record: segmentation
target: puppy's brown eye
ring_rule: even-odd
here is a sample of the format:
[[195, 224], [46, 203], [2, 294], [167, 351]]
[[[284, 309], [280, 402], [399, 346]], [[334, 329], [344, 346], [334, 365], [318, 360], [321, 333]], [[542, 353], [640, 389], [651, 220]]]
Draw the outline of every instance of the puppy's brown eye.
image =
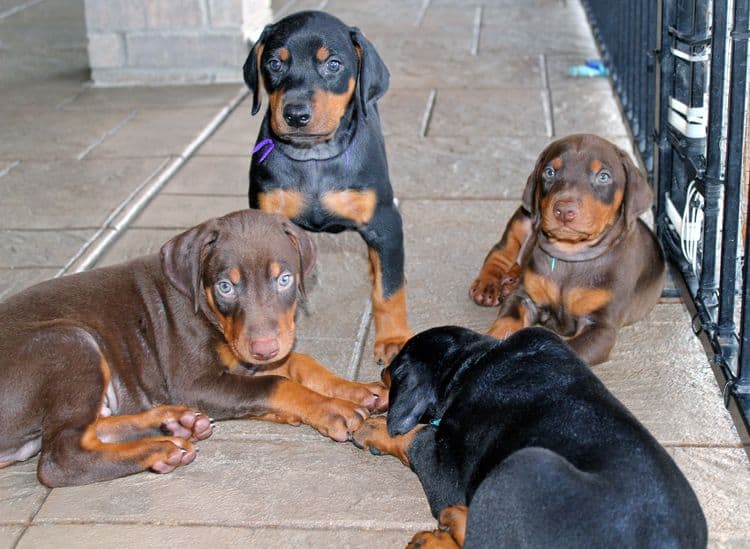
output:
[[549, 167], [546, 167], [543, 173], [544, 177], [547, 179], [549, 179], [555, 176], [555, 170], [551, 166], [547, 166]]

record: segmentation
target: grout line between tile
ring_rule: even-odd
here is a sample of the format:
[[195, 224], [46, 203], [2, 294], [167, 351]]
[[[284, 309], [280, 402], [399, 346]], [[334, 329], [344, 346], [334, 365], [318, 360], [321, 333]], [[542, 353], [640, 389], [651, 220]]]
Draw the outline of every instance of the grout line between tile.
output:
[[553, 112], [552, 106], [551, 91], [549, 85], [546, 55], [544, 54], [539, 54], [540, 73], [542, 80], [542, 89], [541, 93], [545, 119], [545, 125], [547, 133], [547, 137], [552, 138], [555, 134]]
[[366, 344], [370, 323], [372, 316], [372, 301], [368, 298], [362, 314], [349, 365], [347, 369], [346, 378], [352, 380], [357, 379], [358, 374], [363, 352]]
[[46, 0], [31, 0], [25, 3], [11, 8], [3, 12], [0, 12], [0, 20], [4, 19], [34, 6]]
[[284, 529], [326, 531], [351, 530], [370, 530], [404, 532], [414, 532], [434, 526], [433, 521], [427, 523], [419, 521], [382, 521], [377, 519], [365, 520], [338, 521], [294, 520], [275, 521], [269, 520], [249, 520], [240, 522], [226, 521], [211, 521], [149, 520], [112, 520], [52, 518], [35, 524], [37, 526], [97, 526], [101, 525], [114, 526], [144, 526], [194, 528], [208, 527], [215, 528], [250, 529]]
[[136, 115], [138, 111], [137, 110], [133, 110], [121, 121], [114, 127], [103, 134], [76, 157], [78, 161], [82, 160], [94, 149], [116, 133]]
[[473, 28], [472, 41], [470, 47], [470, 55], [474, 56], [478, 56], [482, 21], [483, 13], [483, 5], [478, 5], [475, 9], [475, 15], [474, 19]]
[[[54, 277], [58, 277], [70, 271], [73, 264], [81, 263], [80, 259], [85, 253], [92, 256], [96, 253], [93, 248], [101, 248], [102, 243], [110, 244], [112, 236], [107, 234], [110, 224], [123, 209], [134, 200], [135, 196], [158, 174], [169, 161], [169, 159], [165, 159], [125, 200], [111, 212], [102, 225], [96, 229], [95, 233], [87, 240]], [[105, 249], [101, 249], [98, 253], [102, 253]], [[80, 272], [78, 269], [71, 272]]]
[[419, 136], [423, 138], [426, 137], [434, 108], [437, 94], [437, 89], [432, 89], [428, 97], [427, 102], [426, 108], [421, 121]]
[[12, 162], [8, 167], [3, 170], [0, 171], [0, 178], [4, 177], [5, 176], [11, 172], [14, 168], [21, 164], [21, 163], [22, 162], [19, 160]]
[[101, 256], [104, 252], [122, 233], [139, 213], [143, 210], [165, 185], [184, 165], [194, 154], [197, 149], [207, 140], [235, 109], [247, 95], [249, 91], [243, 87], [239, 92], [204, 128], [198, 135], [166, 168], [162, 168], [168, 160], [164, 162], [150, 178], [138, 188], [112, 213], [99, 230], [78, 252], [56, 276], [60, 276], [67, 273], [79, 272], [90, 268]]
[[431, 0], [423, 0], [422, 6], [421, 6], [414, 24], [415, 28], [421, 26], [427, 11], [430, 5]]

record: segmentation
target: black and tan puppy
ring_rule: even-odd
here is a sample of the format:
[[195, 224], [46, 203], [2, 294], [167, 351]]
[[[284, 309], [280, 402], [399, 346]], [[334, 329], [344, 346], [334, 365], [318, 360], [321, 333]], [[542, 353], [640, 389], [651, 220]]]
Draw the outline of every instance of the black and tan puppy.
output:
[[391, 378], [389, 418], [371, 417], [353, 437], [357, 445], [397, 456], [418, 474], [434, 515], [440, 519], [440, 530], [416, 534], [412, 547], [587, 547], [664, 547], [697, 548], [706, 546], [707, 529], [702, 510], [690, 485], [665, 450], [558, 337], [544, 328], [527, 328], [502, 341], [460, 327], [441, 327], [422, 332], [409, 341], [384, 373]]
[[249, 55], [244, 67], [245, 81], [253, 93], [252, 114], [259, 112], [261, 87], [267, 91], [269, 106], [262, 123], [250, 169], [249, 201], [252, 208], [282, 214], [306, 230], [332, 232], [355, 229], [367, 243], [369, 254], [375, 336], [374, 352], [376, 360], [388, 363], [412, 333], [407, 321], [404, 281], [404, 255], [401, 217], [394, 203], [376, 102], [388, 89], [389, 73], [374, 47], [357, 28], [347, 26], [335, 17], [322, 12], [306, 11], [291, 15], [265, 28]]
[[360, 384], [340, 378], [308, 356], [292, 352], [298, 291], [303, 290], [303, 278], [314, 262], [315, 252], [309, 236], [282, 217], [249, 209], [208, 221], [173, 238], [158, 253], [118, 265], [52, 280], [33, 286], [0, 304], [0, 468], [40, 453], [37, 477], [48, 486], [75, 485], [119, 477], [148, 469], [164, 473], [192, 461], [196, 453], [191, 442], [211, 435], [209, 416], [218, 419], [252, 417], [294, 424], [305, 423], [336, 440], [344, 442], [371, 412], [387, 408], [387, 393], [381, 384]]
[[661, 247], [655, 236], [638, 216], [648, 210], [652, 203], [652, 190], [627, 154], [605, 139], [589, 134], [578, 134], [559, 139], [544, 149], [528, 179], [521, 206], [510, 220], [501, 239], [489, 252], [479, 274], [470, 288], [470, 295], [479, 305], [494, 306], [502, 303], [499, 314], [489, 333], [501, 339], [522, 327], [541, 324], [570, 339], [569, 343], [580, 356], [593, 365], [607, 360], [620, 327], [636, 322], [645, 316], [657, 302], [665, 283], [666, 265]]

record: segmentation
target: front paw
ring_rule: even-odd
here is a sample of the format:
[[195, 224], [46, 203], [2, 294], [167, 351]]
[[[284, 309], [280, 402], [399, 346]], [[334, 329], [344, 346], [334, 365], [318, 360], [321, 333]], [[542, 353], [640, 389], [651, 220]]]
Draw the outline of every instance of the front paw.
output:
[[507, 273], [502, 272], [495, 276], [485, 273], [481, 273], [470, 286], [469, 295], [477, 305], [491, 307], [499, 306], [505, 299], [512, 292], [517, 288], [520, 280], [521, 271], [520, 266], [516, 263], [511, 266]]
[[416, 533], [407, 545], [407, 549], [448, 549], [459, 548], [459, 546], [449, 533], [441, 530], [436, 530], [432, 531], [425, 531]]
[[388, 410], [388, 399], [389, 391], [382, 383], [376, 382], [371, 383], [355, 383], [350, 394], [342, 397], [347, 400], [350, 400], [367, 408], [370, 413], [380, 414]]
[[354, 402], [335, 398], [330, 398], [322, 405], [313, 418], [310, 424], [322, 434], [338, 442], [345, 442], [351, 439], [352, 434], [361, 428], [365, 421], [369, 416], [369, 411], [364, 407]]
[[380, 338], [376, 336], [374, 344], [374, 358], [377, 364], [384, 366], [389, 365], [401, 349], [410, 338], [413, 335], [409, 332], [398, 336], [386, 337]]
[[389, 438], [387, 432], [387, 422], [386, 417], [382, 416], [372, 417], [365, 421], [361, 428], [356, 431], [352, 434], [351, 441], [357, 448], [361, 449], [368, 450], [375, 455], [380, 455], [383, 453], [382, 448], [386, 439]]

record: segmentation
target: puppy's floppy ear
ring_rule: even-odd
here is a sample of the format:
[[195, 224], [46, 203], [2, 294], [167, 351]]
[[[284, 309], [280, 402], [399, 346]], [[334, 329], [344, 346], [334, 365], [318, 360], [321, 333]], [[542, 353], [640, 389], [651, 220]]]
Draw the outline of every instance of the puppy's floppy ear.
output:
[[176, 236], [163, 245], [160, 251], [160, 257], [163, 272], [174, 287], [183, 294], [192, 299], [194, 304], [194, 312], [198, 313], [201, 291], [201, 281], [203, 273], [203, 264], [208, 253], [215, 243], [219, 233], [219, 225], [218, 220], [212, 219]]
[[389, 398], [389, 410], [387, 420], [388, 433], [392, 436], [403, 434], [413, 429], [422, 419], [427, 412], [437, 401], [437, 389], [434, 376], [429, 373], [426, 364], [421, 361], [411, 361], [402, 353], [396, 357], [389, 367], [393, 373], [398, 369], [400, 373], [392, 377]]
[[251, 112], [253, 116], [259, 111], [261, 103], [260, 98], [262, 82], [262, 78], [260, 72], [261, 65], [260, 64], [266, 37], [270, 31], [270, 25], [265, 27], [260, 36], [253, 46], [247, 58], [243, 67], [244, 80], [253, 94], [252, 110]]
[[522, 205], [524, 209], [530, 213], [534, 224], [536, 223], [539, 216], [537, 204], [538, 199], [537, 194], [537, 184], [540, 178], [544, 160], [546, 156], [546, 148], [537, 159], [534, 167], [530, 175], [528, 176], [526, 184], [522, 197]]
[[635, 222], [639, 215], [645, 212], [652, 206], [653, 200], [653, 191], [641, 172], [634, 163], [628, 154], [619, 148], [616, 148], [621, 160], [626, 176], [624, 191], [625, 195], [623, 200], [624, 206], [625, 221], [628, 226]]
[[300, 291], [304, 297], [305, 293], [304, 279], [309, 276], [314, 266], [317, 255], [316, 247], [312, 239], [308, 233], [291, 222], [285, 219], [282, 223], [284, 231], [292, 242], [298, 254], [300, 263]]
[[366, 118], [367, 114], [367, 104], [374, 102], [384, 95], [388, 88], [390, 75], [388, 70], [375, 48], [358, 28], [350, 27], [350, 35], [359, 59], [359, 64], [355, 94], [359, 112]]

